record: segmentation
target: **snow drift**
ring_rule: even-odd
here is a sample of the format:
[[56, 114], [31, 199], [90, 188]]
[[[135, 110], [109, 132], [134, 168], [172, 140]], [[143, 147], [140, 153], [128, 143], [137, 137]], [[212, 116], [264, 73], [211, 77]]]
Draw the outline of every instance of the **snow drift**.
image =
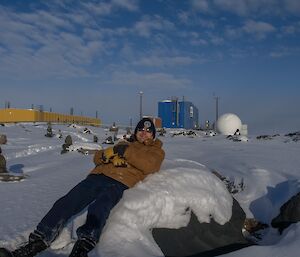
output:
[[[160, 227], [169, 228], [178, 228], [187, 226], [191, 215], [192, 210], [195, 214], [200, 222], [210, 222], [211, 217], [220, 224], [226, 223], [231, 218], [232, 204], [232, 198], [225, 186], [219, 179], [203, 166], [199, 166], [195, 168], [180, 167], [175, 169], [172, 168], [164, 169], [155, 174], [148, 176], [144, 182], [138, 184], [133, 188], [125, 191], [123, 198], [113, 210], [107, 222], [97, 248], [100, 256], [107, 257], [123, 257], [130, 256], [137, 257], [164, 256], [152, 237], [151, 229]], [[62, 236], [57, 239], [52, 248], [60, 248], [71, 241], [76, 238], [76, 228], [83, 224], [86, 214], [85, 213], [77, 217], [72, 224], [63, 231]], [[131, 247], [133, 242], [138, 243], [138, 247]], [[182, 166], [183, 161], [178, 160], [178, 166]], [[122, 244], [116, 244], [116, 242], [122, 242]], [[190, 162], [187, 162], [191, 167]]]

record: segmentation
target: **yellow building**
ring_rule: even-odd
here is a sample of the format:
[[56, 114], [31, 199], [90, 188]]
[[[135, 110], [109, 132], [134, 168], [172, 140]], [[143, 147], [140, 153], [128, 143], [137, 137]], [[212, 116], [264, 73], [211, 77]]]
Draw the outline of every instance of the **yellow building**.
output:
[[27, 122], [44, 122], [67, 123], [77, 123], [87, 125], [91, 125], [98, 126], [101, 124], [101, 120], [97, 118], [93, 118], [84, 116], [69, 115], [51, 112], [41, 111], [33, 109], [20, 109], [8, 108], [6, 109], [0, 109], [0, 123], [4, 123]]

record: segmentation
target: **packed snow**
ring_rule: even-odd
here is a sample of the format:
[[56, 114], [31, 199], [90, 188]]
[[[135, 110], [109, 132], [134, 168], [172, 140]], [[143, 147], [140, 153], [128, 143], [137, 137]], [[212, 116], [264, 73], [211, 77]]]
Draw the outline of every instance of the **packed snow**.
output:
[[[216, 222], [223, 224], [230, 219], [231, 214], [232, 198], [224, 183], [215, 176], [212, 171], [218, 172], [234, 185], [243, 184], [234, 195], [244, 210], [247, 216], [268, 224], [279, 212], [280, 206], [300, 190], [299, 176], [300, 158], [300, 143], [291, 136], [277, 135], [269, 138], [265, 137], [258, 138], [254, 135], [233, 140], [223, 135], [216, 135], [197, 130], [192, 133], [180, 133], [184, 130], [167, 130], [166, 135], [158, 138], [163, 142], [166, 157], [159, 172], [148, 177], [133, 188], [125, 191], [123, 199], [113, 210], [107, 222], [97, 247], [88, 256], [115, 257], [127, 256], [136, 257], [154, 257], [163, 255], [151, 234], [151, 229], [156, 227], [179, 228], [188, 224], [192, 210], [201, 222], [209, 222], [211, 216]], [[24, 174], [28, 177], [20, 182], [0, 182], [1, 207], [0, 218], [0, 247], [7, 247], [13, 249], [26, 240], [29, 234], [58, 198], [66, 193], [87, 175], [93, 167], [92, 154], [81, 154], [78, 149], [100, 149], [109, 145], [102, 144], [111, 133], [108, 129], [99, 127], [87, 127], [92, 133], [85, 133], [85, 126], [52, 124], [53, 133], [62, 133], [62, 139], [56, 136], [49, 138], [45, 136], [47, 124], [25, 124], [6, 124], [0, 127], [0, 134], [7, 135], [7, 144], [1, 146], [3, 154], [6, 158], [8, 171], [13, 174]], [[273, 227], [266, 229], [258, 246], [252, 246], [223, 256], [282, 256], [293, 257], [298, 255], [298, 247], [300, 243], [300, 223], [292, 224], [281, 236]], [[49, 249], [39, 255], [45, 257], [57, 255], [68, 256], [76, 237], [75, 229], [84, 221], [86, 210], [72, 219]], [[66, 135], [72, 135], [73, 145], [70, 152], [61, 155], [62, 144]], [[126, 129], [120, 129], [118, 133], [119, 138], [126, 134]], [[94, 134], [99, 138], [98, 144], [93, 142]]]

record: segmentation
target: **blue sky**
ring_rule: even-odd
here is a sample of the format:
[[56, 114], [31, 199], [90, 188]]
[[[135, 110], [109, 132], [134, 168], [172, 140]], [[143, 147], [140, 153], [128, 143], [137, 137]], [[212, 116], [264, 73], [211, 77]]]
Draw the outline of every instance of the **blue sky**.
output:
[[44, 109], [56, 112], [69, 113], [72, 106], [75, 114], [95, 116], [96, 111], [105, 124], [114, 122], [128, 124], [131, 117], [135, 122], [139, 116], [139, 92], [143, 91], [143, 115], [157, 115], [158, 102], [175, 96], [192, 102], [199, 108], [199, 119], [202, 126], [206, 120], [215, 121], [215, 107], [214, 94], [220, 97], [219, 104], [219, 114], [230, 112], [237, 114], [253, 133], [292, 132], [300, 128], [300, 1], [294, 0], [131, 0], [87, 1], [55, 0], [49, 1], [27, 0], [0, 0], [0, 104], [4, 107], [6, 101], [10, 101], [11, 107], [20, 108], [43, 105]]

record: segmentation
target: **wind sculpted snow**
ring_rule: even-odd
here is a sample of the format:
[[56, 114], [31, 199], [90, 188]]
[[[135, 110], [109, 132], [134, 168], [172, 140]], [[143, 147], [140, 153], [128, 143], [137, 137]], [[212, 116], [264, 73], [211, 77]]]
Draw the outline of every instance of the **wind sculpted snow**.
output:
[[[138, 184], [132, 189], [125, 191], [124, 196], [120, 203], [116, 206], [111, 214], [97, 248], [101, 256], [105, 256], [109, 257], [116, 256], [164, 256], [157, 246], [151, 234], [151, 229], [160, 227], [171, 228], [178, 228], [186, 226], [190, 219], [192, 209], [200, 222], [209, 222], [212, 217], [222, 225], [231, 218], [232, 199], [223, 183], [215, 176], [205, 168], [197, 169], [179, 167], [184, 163], [180, 162], [177, 169], [163, 169], [158, 173], [148, 176], [144, 182]], [[61, 248], [73, 238], [75, 229], [84, 222], [86, 213], [82, 213], [63, 233], [63, 238], [58, 238], [54, 244], [53, 248]], [[132, 242], [135, 242], [135, 247], [132, 249]], [[122, 242], [122, 244], [116, 244], [116, 242]], [[68, 235], [68, 239], [66, 241], [66, 235]], [[138, 247], [139, 251], [134, 248]], [[172, 165], [176, 165], [173, 161]], [[110, 249], [114, 249], [113, 253]]]

